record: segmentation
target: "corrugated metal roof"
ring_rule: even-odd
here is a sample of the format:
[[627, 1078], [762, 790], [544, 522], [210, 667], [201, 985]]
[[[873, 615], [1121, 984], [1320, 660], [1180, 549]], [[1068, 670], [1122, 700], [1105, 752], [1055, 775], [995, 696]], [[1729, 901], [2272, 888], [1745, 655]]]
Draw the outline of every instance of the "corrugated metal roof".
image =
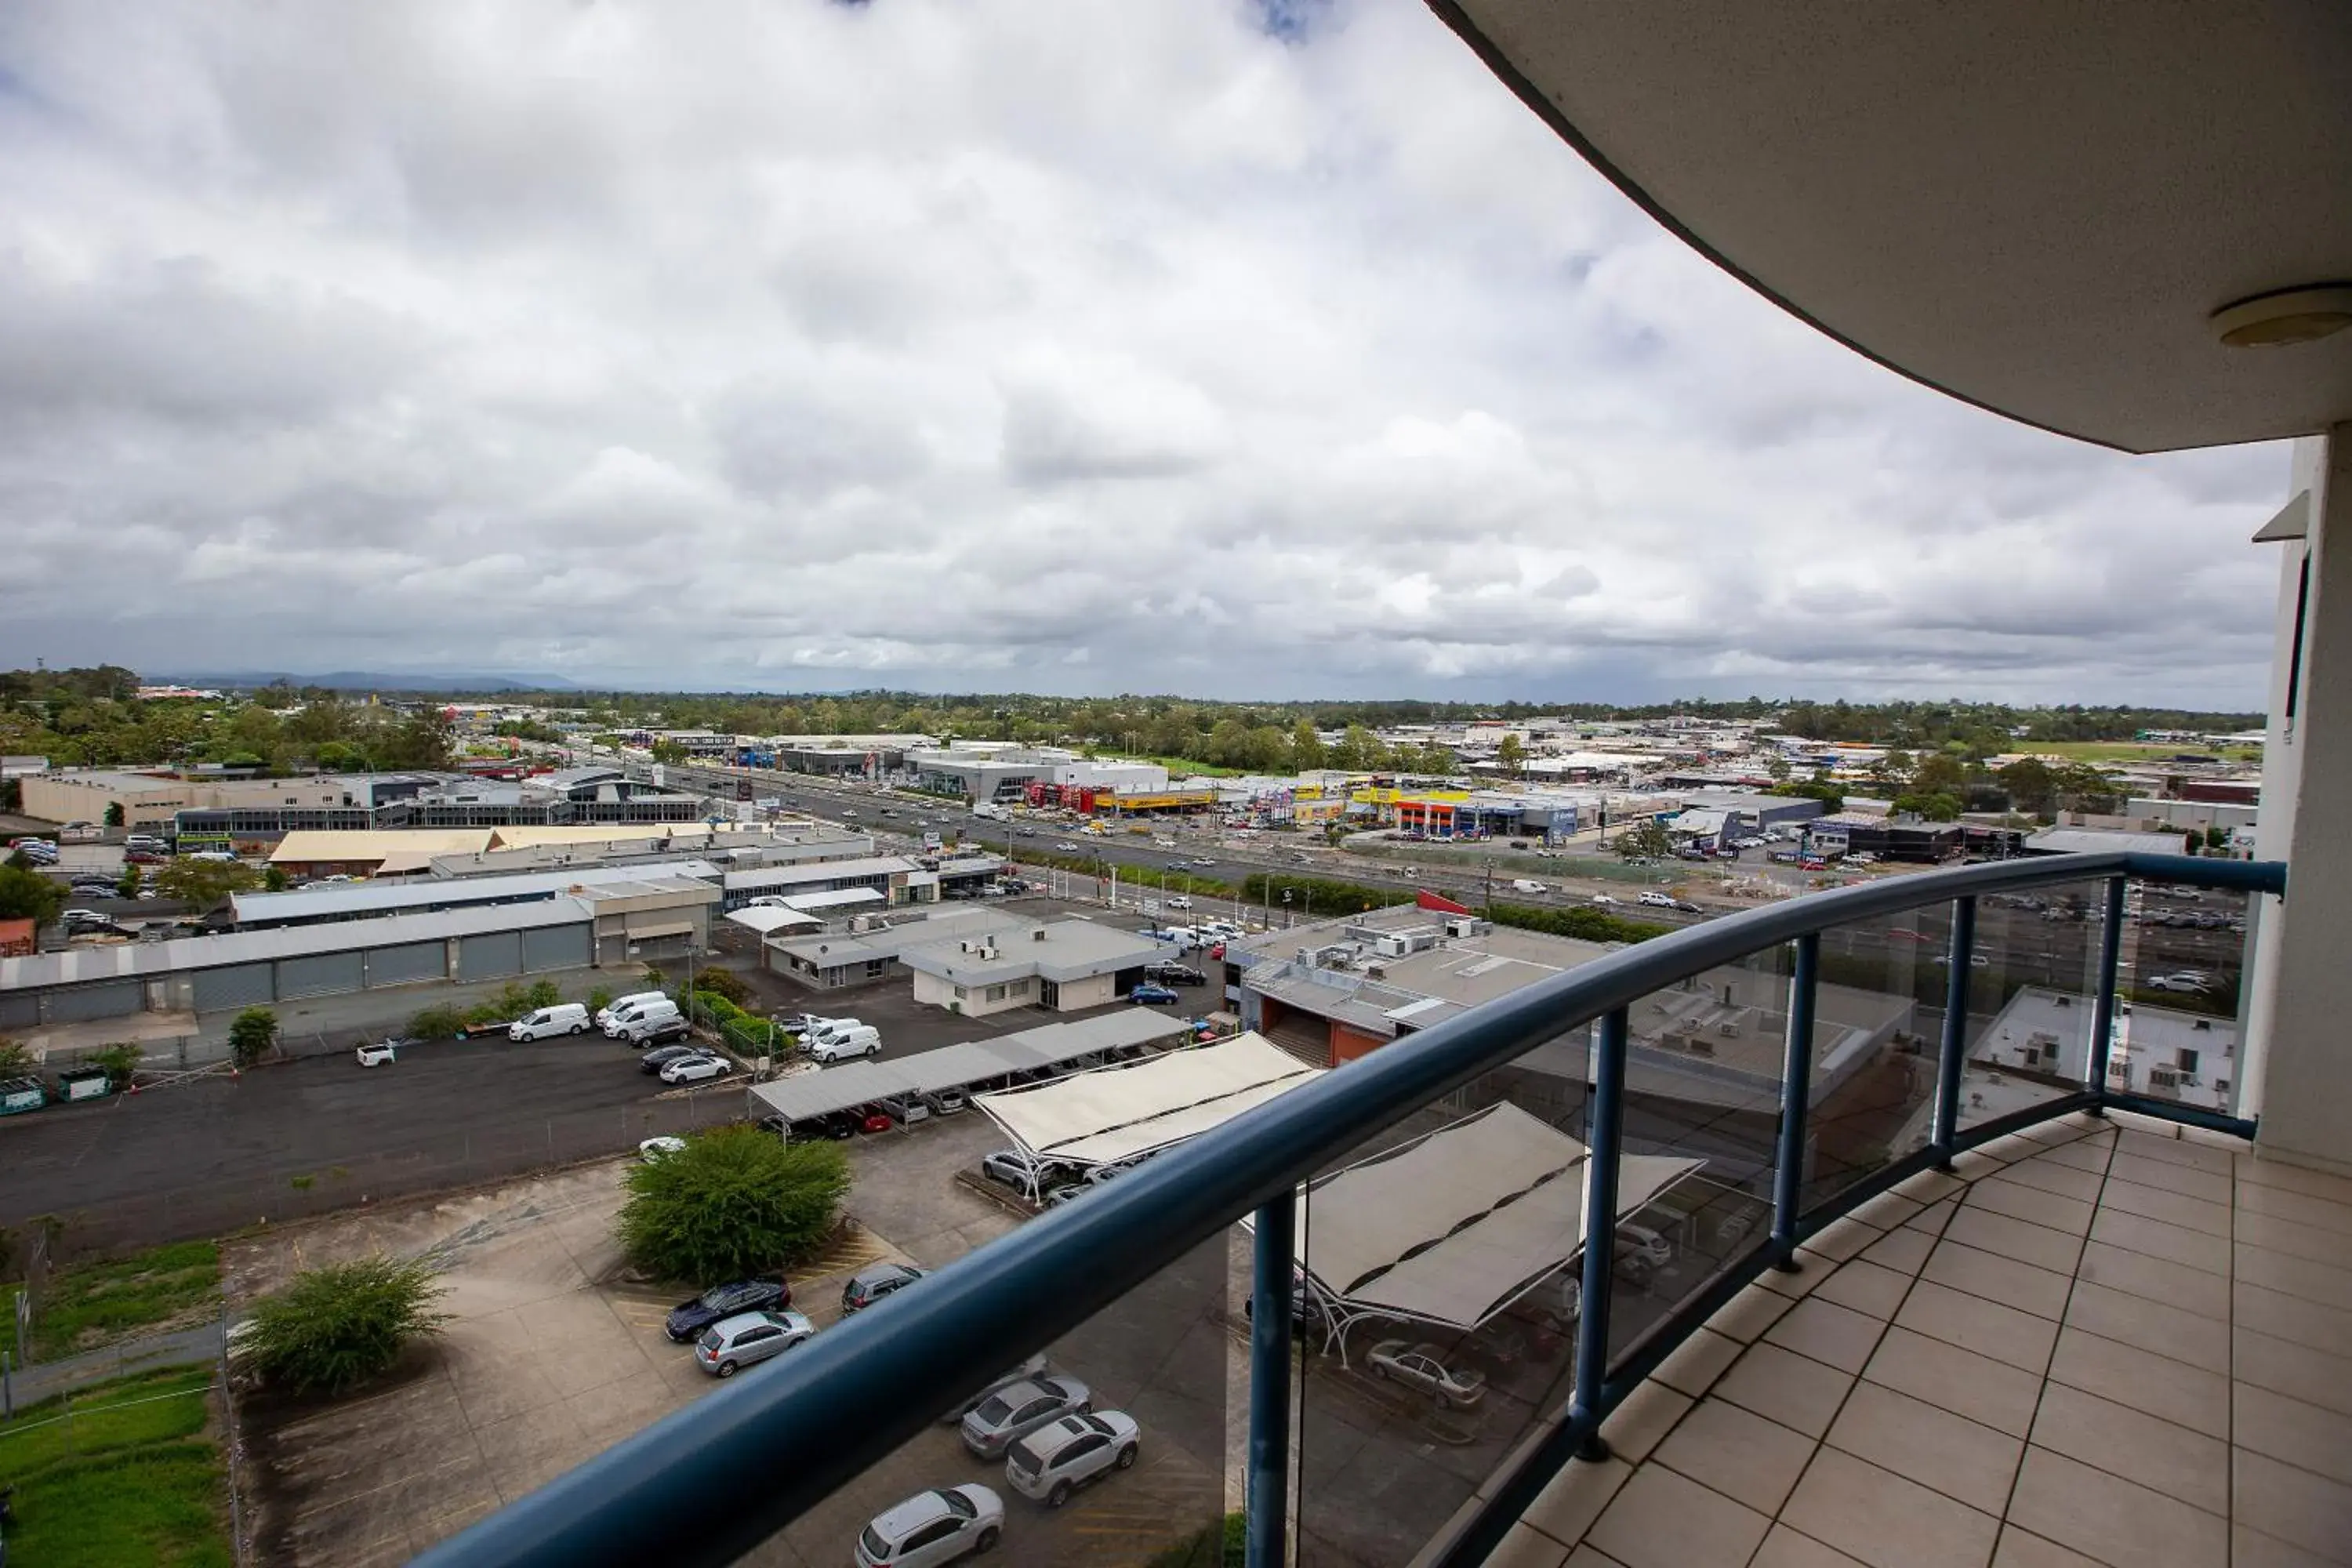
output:
[[566, 896], [547, 901], [478, 907], [377, 919], [79, 949], [0, 961], [0, 991], [136, 977], [495, 932], [589, 923], [592, 914], [579, 900]]
[[759, 1112], [797, 1121], [845, 1110], [891, 1095], [960, 1088], [1023, 1071], [1056, 1067], [1088, 1054], [1175, 1037], [1188, 1032], [1185, 1024], [1142, 1009], [1129, 1009], [944, 1047], [888, 1061], [860, 1061], [753, 1085], [750, 1092], [762, 1109]]
[[328, 862], [332, 863], [383, 859], [394, 855], [417, 853], [428, 856], [479, 852], [489, 847], [497, 830], [489, 828], [453, 829], [422, 828], [373, 830], [299, 829], [288, 832], [270, 854], [271, 863]]
[[2126, 852], [2147, 854], [2180, 854], [2184, 837], [2179, 833], [2144, 833], [2090, 828], [2053, 827], [2025, 837], [2022, 847], [2027, 853]]
[[803, 861], [754, 870], [728, 872], [723, 885], [730, 893], [784, 887], [799, 883], [907, 873], [917, 869], [913, 860], [898, 857], [871, 857], [852, 859]]
[[360, 883], [277, 893], [244, 892], [232, 896], [232, 908], [240, 925], [274, 921], [302, 920], [373, 914], [392, 910], [444, 908], [559, 893], [572, 886], [590, 887], [681, 876], [714, 882], [719, 873], [709, 861], [692, 858], [614, 867], [584, 866], [543, 872], [383, 883]]

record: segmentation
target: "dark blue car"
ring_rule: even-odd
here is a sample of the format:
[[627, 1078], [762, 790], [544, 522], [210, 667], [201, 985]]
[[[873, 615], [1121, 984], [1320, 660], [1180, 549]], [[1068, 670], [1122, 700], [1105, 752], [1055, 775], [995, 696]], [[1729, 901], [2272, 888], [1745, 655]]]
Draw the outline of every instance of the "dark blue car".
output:
[[1137, 984], [1129, 994], [1130, 1003], [1138, 1005], [1172, 1004], [1180, 1000], [1178, 993], [1170, 987], [1157, 984], [1146, 983]]
[[664, 1328], [669, 1340], [681, 1342], [691, 1341], [715, 1322], [736, 1314], [761, 1310], [781, 1310], [790, 1305], [792, 1295], [789, 1285], [781, 1279], [750, 1279], [716, 1287], [670, 1310]]

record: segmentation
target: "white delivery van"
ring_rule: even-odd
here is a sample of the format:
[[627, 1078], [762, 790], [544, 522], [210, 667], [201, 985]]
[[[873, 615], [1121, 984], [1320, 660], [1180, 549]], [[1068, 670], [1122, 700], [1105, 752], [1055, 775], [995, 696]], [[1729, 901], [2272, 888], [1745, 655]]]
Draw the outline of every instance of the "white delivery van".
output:
[[809, 1047], [866, 1027], [862, 1021], [855, 1017], [839, 1017], [820, 1020], [810, 1025], [803, 1033], [803, 1046]]
[[1526, 893], [1543, 893], [1546, 889], [1545, 884], [1538, 880], [1524, 879], [1514, 879], [1510, 885], [1514, 890]]
[[822, 1064], [879, 1053], [880, 1038], [877, 1029], [868, 1026], [851, 1029], [806, 1046], [807, 1052], [812, 1059]]
[[635, 1026], [650, 1021], [656, 1022], [678, 1016], [679, 1011], [676, 1003], [665, 995], [633, 1001], [625, 1005], [616, 1004], [603, 1030], [609, 1038], [623, 1039], [635, 1037]]
[[508, 1032], [510, 1040], [533, 1040], [558, 1035], [584, 1034], [592, 1025], [584, 1004], [568, 1003], [538, 1009], [512, 1022]]
[[646, 991], [627, 994], [617, 998], [595, 1013], [593, 1021], [600, 1029], [611, 1021], [612, 1016], [616, 1011], [640, 1004], [668, 999], [666, 993], [659, 991]]

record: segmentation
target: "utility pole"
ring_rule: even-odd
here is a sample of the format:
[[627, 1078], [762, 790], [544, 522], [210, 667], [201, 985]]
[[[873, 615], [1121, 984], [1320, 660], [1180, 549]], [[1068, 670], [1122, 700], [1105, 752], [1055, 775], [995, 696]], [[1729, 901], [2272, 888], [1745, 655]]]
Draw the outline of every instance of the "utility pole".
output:
[[1493, 859], [1490, 854], [1484, 861], [1484, 898], [1485, 912], [1490, 920], [1492, 916], [1493, 890]]

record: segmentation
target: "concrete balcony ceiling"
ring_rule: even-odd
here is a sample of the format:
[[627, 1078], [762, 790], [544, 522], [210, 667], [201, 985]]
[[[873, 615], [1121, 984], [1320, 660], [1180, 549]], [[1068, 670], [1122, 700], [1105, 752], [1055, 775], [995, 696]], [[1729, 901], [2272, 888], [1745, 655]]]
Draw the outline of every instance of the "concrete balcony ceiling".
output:
[[2352, 22], [2343, 0], [2117, 5], [2088, 0], [1992, 0], [1981, 5], [1871, 9], [1807, 0], [1764, 5], [1727, 0], [1660, 7], [1643, 0], [1432, 0], [1434, 8], [1546, 122], [1658, 220], [1762, 294], [1861, 353], [1926, 384], [2025, 422], [2131, 452], [2294, 437], [2352, 416], [2352, 331], [2286, 347], [2224, 347], [2213, 313], [2254, 295], [2352, 280]]

